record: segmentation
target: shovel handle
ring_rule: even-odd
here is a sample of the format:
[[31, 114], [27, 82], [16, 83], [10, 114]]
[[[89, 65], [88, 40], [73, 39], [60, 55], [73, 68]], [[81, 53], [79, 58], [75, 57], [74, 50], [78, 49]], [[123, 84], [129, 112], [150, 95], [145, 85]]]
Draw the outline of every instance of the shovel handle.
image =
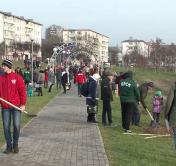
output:
[[18, 107], [4, 99], [0, 97], [0, 100], [9, 105], [18, 110], [27, 114], [29, 113], [25, 111], [22, 111], [22, 109]]
[[151, 118], [152, 121], [154, 121], [153, 117], [147, 108], [144, 110], [146, 110]]

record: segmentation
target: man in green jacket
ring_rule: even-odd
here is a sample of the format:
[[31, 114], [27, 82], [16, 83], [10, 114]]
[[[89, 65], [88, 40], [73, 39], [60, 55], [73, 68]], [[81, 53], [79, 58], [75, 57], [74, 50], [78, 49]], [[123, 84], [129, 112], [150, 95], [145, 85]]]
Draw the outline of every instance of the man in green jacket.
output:
[[120, 91], [121, 111], [122, 109], [122, 126], [125, 130], [125, 132], [131, 132], [130, 129], [130, 124], [133, 112], [134, 111], [136, 102], [139, 102], [140, 100], [140, 96], [139, 89], [137, 87], [136, 83], [133, 79], [132, 77], [133, 73], [130, 71], [128, 71], [128, 72], [124, 74], [124, 79], [120, 81], [119, 89]]

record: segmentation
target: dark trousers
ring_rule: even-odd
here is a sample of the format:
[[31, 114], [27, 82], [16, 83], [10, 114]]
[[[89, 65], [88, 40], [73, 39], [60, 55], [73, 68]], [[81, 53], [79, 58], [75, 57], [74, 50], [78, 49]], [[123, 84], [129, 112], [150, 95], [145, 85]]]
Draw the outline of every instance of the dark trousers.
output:
[[48, 92], [51, 92], [53, 84], [51, 84], [49, 88]]
[[158, 123], [159, 123], [160, 113], [153, 112], [153, 119]]
[[65, 94], [66, 92], [66, 83], [62, 83], [63, 88], [64, 92]]
[[108, 117], [108, 121], [110, 125], [112, 122], [112, 115], [111, 111], [112, 113], [111, 108], [111, 103], [110, 102], [112, 101], [108, 100], [103, 100], [103, 106], [102, 119], [102, 123], [105, 124], [106, 124], [106, 113]]
[[140, 122], [140, 117], [141, 115], [139, 110], [138, 105], [136, 102], [135, 104], [134, 107], [135, 105], [132, 115], [132, 124], [138, 126]]
[[42, 87], [39, 87], [38, 90], [38, 96], [43, 96], [43, 94]]
[[132, 118], [132, 114], [135, 107], [135, 103], [122, 102], [121, 104], [122, 116], [122, 126], [125, 130], [129, 130], [130, 128], [130, 123]]

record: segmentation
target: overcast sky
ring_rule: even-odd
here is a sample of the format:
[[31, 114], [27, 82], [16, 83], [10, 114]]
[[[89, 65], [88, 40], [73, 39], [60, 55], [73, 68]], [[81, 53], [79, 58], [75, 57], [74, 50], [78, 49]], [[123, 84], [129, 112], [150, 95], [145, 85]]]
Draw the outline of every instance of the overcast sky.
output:
[[27, 0], [0, 0], [0, 10], [4, 12], [12, 12], [13, 15], [22, 16], [28, 19], [32, 19], [42, 24], [43, 24], [43, 38], [44, 36], [45, 28], [53, 24], [59, 25], [65, 28], [84, 29], [91, 29], [104, 35], [108, 36], [110, 39], [110, 46], [120, 44], [121, 41], [128, 39], [131, 37], [142, 40], [148, 41], [157, 37], [161, 38], [164, 41], [162, 42], [170, 44], [172, 42], [176, 43], [176, 23], [175, 19], [176, 13], [176, 0]]

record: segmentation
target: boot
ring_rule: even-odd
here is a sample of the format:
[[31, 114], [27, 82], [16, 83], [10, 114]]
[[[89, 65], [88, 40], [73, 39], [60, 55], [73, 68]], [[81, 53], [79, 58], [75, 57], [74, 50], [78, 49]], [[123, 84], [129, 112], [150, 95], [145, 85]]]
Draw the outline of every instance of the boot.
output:
[[12, 152], [12, 147], [7, 146], [3, 153], [8, 154]]
[[18, 144], [14, 144], [16, 145], [13, 145], [13, 149], [14, 153], [18, 153], [19, 151]]

